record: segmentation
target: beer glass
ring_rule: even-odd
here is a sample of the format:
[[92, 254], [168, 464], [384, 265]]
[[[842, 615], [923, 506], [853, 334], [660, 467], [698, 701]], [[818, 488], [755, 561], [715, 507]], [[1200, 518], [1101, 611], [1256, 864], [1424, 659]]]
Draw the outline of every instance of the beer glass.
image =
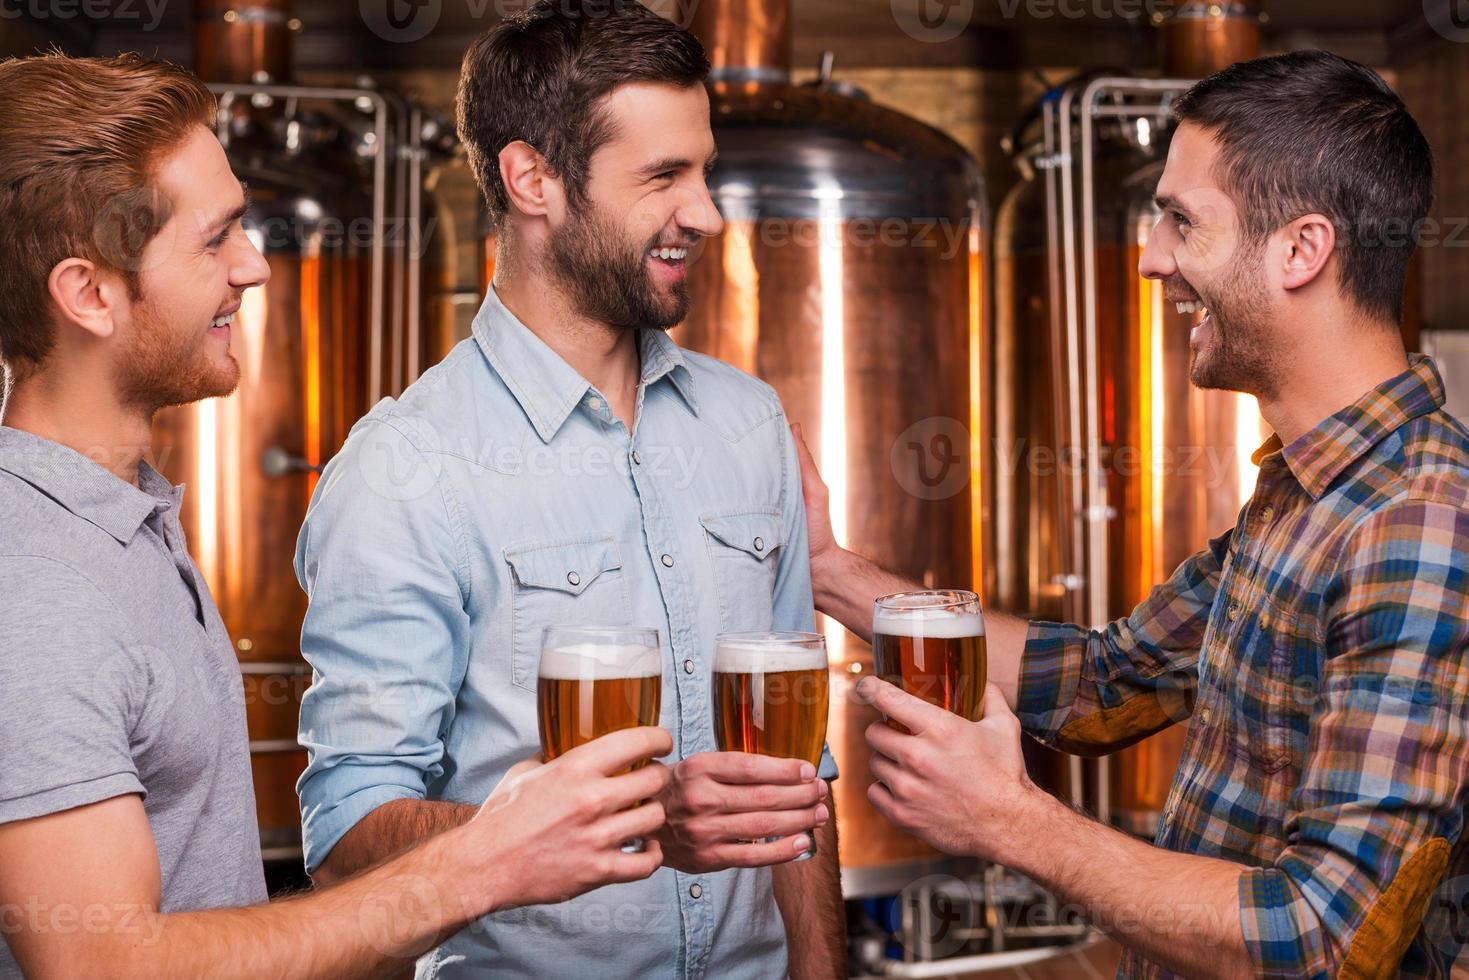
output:
[[[712, 675], [714, 723], [717, 747], [722, 751], [754, 753], [783, 758], [800, 759], [819, 767], [826, 736], [828, 709], [828, 676], [825, 638], [820, 634], [800, 632], [733, 632], [717, 636]], [[808, 859], [817, 852], [813, 829], [810, 848], [798, 860]]]
[[[982, 716], [982, 701], [987, 669], [985, 631], [978, 595], [970, 591], [950, 590], [899, 593], [878, 598], [874, 612], [872, 648], [876, 675], [918, 697], [974, 722]], [[888, 720], [892, 728], [907, 731], [902, 725]]]
[[[537, 690], [539, 735], [544, 758], [549, 761], [578, 746], [618, 730], [658, 724], [660, 710], [662, 662], [657, 629], [623, 627], [548, 627], [543, 632]], [[644, 850], [644, 841], [634, 839], [621, 848], [628, 853]]]

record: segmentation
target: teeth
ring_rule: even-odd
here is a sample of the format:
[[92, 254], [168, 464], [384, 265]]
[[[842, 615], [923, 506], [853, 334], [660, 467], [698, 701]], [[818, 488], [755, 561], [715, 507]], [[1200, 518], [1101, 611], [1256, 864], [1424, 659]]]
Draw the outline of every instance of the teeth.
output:
[[212, 327], [221, 327], [229, 325], [234, 321], [236, 314], [233, 312], [224, 316], [216, 317], [212, 322]]
[[687, 248], [665, 248], [652, 249], [649, 255], [668, 261], [681, 261], [687, 257]]
[[1207, 313], [1207, 309], [1202, 303], [1193, 301], [1187, 302], [1176, 302], [1176, 309], [1179, 314], [1191, 314], [1202, 311]]

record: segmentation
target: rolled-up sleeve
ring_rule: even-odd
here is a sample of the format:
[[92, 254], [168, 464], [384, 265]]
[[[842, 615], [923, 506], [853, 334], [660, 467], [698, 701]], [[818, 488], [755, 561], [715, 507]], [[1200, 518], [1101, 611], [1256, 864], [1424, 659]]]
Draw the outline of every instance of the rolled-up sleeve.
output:
[[[785, 544], [778, 557], [773, 599], [773, 629], [809, 632], [814, 631], [814, 608], [809, 555], [808, 532], [799, 467], [794, 441], [786, 418], [782, 413], [777, 419], [782, 431], [781, 438], [783, 475], [782, 488], [782, 521], [786, 537]], [[822, 779], [833, 780], [839, 776], [839, 769], [828, 745], [824, 745], [817, 775]]]
[[323, 474], [298, 541], [295, 571], [310, 600], [302, 634], [302, 652], [313, 668], [312, 684], [303, 697], [299, 735], [309, 763], [298, 784], [307, 869], [315, 870], [345, 833], [373, 809], [396, 798], [424, 798], [428, 784], [442, 774], [443, 744], [466, 668], [469, 629], [465, 539], [428, 432], [411, 421], [389, 415], [363, 420]]
[[1232, 533], [1226, 532], [1179, 566], [1169, 580], [1156, 588], [1130, 615], [1096, 631], [1066, 624], [1039, 622], [1031, 623], [1022, 659], [1017, 714], [1024, 728], [1041, 742], [1077, 755], [1097, 756], [1125, 747], [1190, 716], [1196, 692], [1198, 658]]
[[[1239, 896], [1244, 939], [1262, 977], [1380, 976], [1399, 962], [1417, 934], [1431, 896], [1462, 833], [1464, 792], [1469, 782], [1469, 638], [1469, 511], [1461, 505], [1409, 498], [1377, 511], [1348, 536], [1336, 576], [1322, 596], [1327, 608], [1326, 663], [1317, 689], [1301, 780], [1284, 823], [1289, 843], [1272, 867], [1247, 869], [1240, 877]], [[1422, 957], [1445, 962], [1453, 954], [1422, 950]]]

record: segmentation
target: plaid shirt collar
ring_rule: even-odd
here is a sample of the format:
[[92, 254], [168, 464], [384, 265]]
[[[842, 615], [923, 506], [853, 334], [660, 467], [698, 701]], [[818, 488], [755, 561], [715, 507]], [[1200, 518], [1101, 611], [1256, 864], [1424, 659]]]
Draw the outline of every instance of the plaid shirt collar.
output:
[[1278, 435], [1272, 435], [1251, 457], [1256, 466], [1261, 466], [1268, 457], [1280, 452], [1298, 482], [1314, 500], [1319, 499], [1339, 476], [1386, 437], [1406, 423], [1441, 408], [1445, 402], [1445, 389], [1440, 373], [1431, 358], [1411, 353], [1408, 370], [1379, 385], [1349, 406], [1337, 412], [1287, 446], [1283, 446]]

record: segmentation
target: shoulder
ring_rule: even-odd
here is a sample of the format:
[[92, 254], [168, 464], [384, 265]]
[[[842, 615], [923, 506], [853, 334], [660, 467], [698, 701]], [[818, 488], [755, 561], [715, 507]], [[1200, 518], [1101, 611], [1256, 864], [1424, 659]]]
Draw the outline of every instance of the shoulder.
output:
[[1415, 419], [1403, 426], [1376, 448], [1373, 471], [1380, 476], [1371, 482], [1375, 497], [1360, 523], [1367, 524], [1396, 516], [1400, 517], [1426, 507], [1429, 511], [1439, 506], [1457, 509], [1469, 509], [1469, 432], [1455, 419], [1441, 409]]
[[769, 384], [717, 358], [683, 349], [682, 355], [693, 382], [702, 417], [732, 440], [737, 440], [755, 429], [774, 422], [784, 427], [785, 413], [779, 396]]

